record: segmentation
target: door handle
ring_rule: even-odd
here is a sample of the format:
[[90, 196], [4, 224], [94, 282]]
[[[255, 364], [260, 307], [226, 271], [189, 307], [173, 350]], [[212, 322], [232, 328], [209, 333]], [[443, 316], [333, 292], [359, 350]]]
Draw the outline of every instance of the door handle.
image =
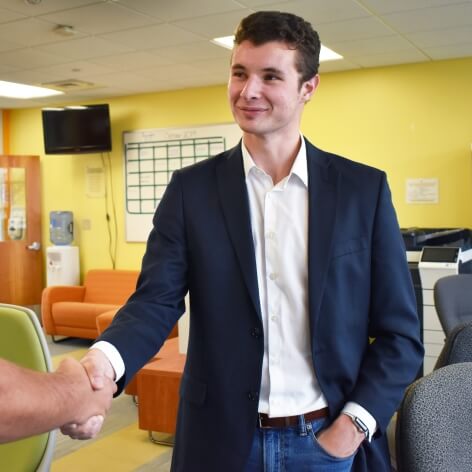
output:
[[35, 251], [39, 251], [41, 247], [41, 244], [39, 242], [35, 241], [29, 245], [28, 244], [27, 249]]

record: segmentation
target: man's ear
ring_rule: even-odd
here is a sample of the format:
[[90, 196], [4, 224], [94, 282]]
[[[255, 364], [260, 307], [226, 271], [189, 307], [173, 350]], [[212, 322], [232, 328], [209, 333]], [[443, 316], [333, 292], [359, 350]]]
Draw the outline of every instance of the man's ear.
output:
[[302, 96], [303, 100], [305, 103], [309, 101], [316, 90], [319, 84], [320, 80], [320, 78], [319, 74], [317, 74], [307, 81], [303, 83], [302, 88]]

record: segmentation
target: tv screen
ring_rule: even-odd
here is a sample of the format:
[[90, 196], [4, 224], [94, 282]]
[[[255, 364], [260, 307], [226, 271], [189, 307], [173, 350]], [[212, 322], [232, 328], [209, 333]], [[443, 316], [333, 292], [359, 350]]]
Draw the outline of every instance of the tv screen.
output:
[[43, 109], [42, 114], [45, 154], [72, 154], [95, 153], [111, 151], [111, 130], [108, 104], [101, 104], [99, 105], [86, 105], [78, 107], [72, 107]]

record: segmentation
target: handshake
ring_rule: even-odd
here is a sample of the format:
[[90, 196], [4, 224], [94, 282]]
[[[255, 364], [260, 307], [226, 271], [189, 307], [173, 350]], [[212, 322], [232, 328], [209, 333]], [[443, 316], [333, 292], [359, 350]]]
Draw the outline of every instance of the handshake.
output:
[[[82, 359], [79, 366], [75, 365], [68, 358], [60, 364], [56, 373], [64, 373], [77, 381], [76, 393], [81, 392], [76, 403], [76, 414], [74, 419], [60, 427], [62, 434], [67, 435], [74, 439], [88, 439], [93, 438], [100, 432], [105, 416], [111, 405], [113, 395], [117, 389], [115, 382], [115, 372], [107, 357], [99, 349], [91, 349]], [[78, 370], [74, 377], [72, 370]], [[71, 379], [71, 389], [74, 383]], [[78, 366], [81, 368], [80, 374]]]

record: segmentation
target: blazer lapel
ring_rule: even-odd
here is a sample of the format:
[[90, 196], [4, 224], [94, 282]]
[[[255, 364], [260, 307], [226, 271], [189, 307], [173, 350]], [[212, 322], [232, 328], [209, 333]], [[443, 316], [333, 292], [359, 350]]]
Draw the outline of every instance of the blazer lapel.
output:
[[316, 330], [316, 322], [318, 318], [326, 277], [331, 256], [333, 236], [336, 222], [336, 210], [338, 195], [338, 188], [339, 174], [330, 163], [327, 155], [306, 141], [308, 168], [309, 194], [308, 267], [309, 301], [309, 307], [312, 335]]
[[250, 213], [248, 197], [244, 174], [241, 149], [240, 144], [229, 151], [227, 157], [219, 165], [216, 170], [217, 186], [225, 220], [229, 235], [236, 252], [244, 280], [257, 313], [261, 317], [254, 247], [250, 219]]

